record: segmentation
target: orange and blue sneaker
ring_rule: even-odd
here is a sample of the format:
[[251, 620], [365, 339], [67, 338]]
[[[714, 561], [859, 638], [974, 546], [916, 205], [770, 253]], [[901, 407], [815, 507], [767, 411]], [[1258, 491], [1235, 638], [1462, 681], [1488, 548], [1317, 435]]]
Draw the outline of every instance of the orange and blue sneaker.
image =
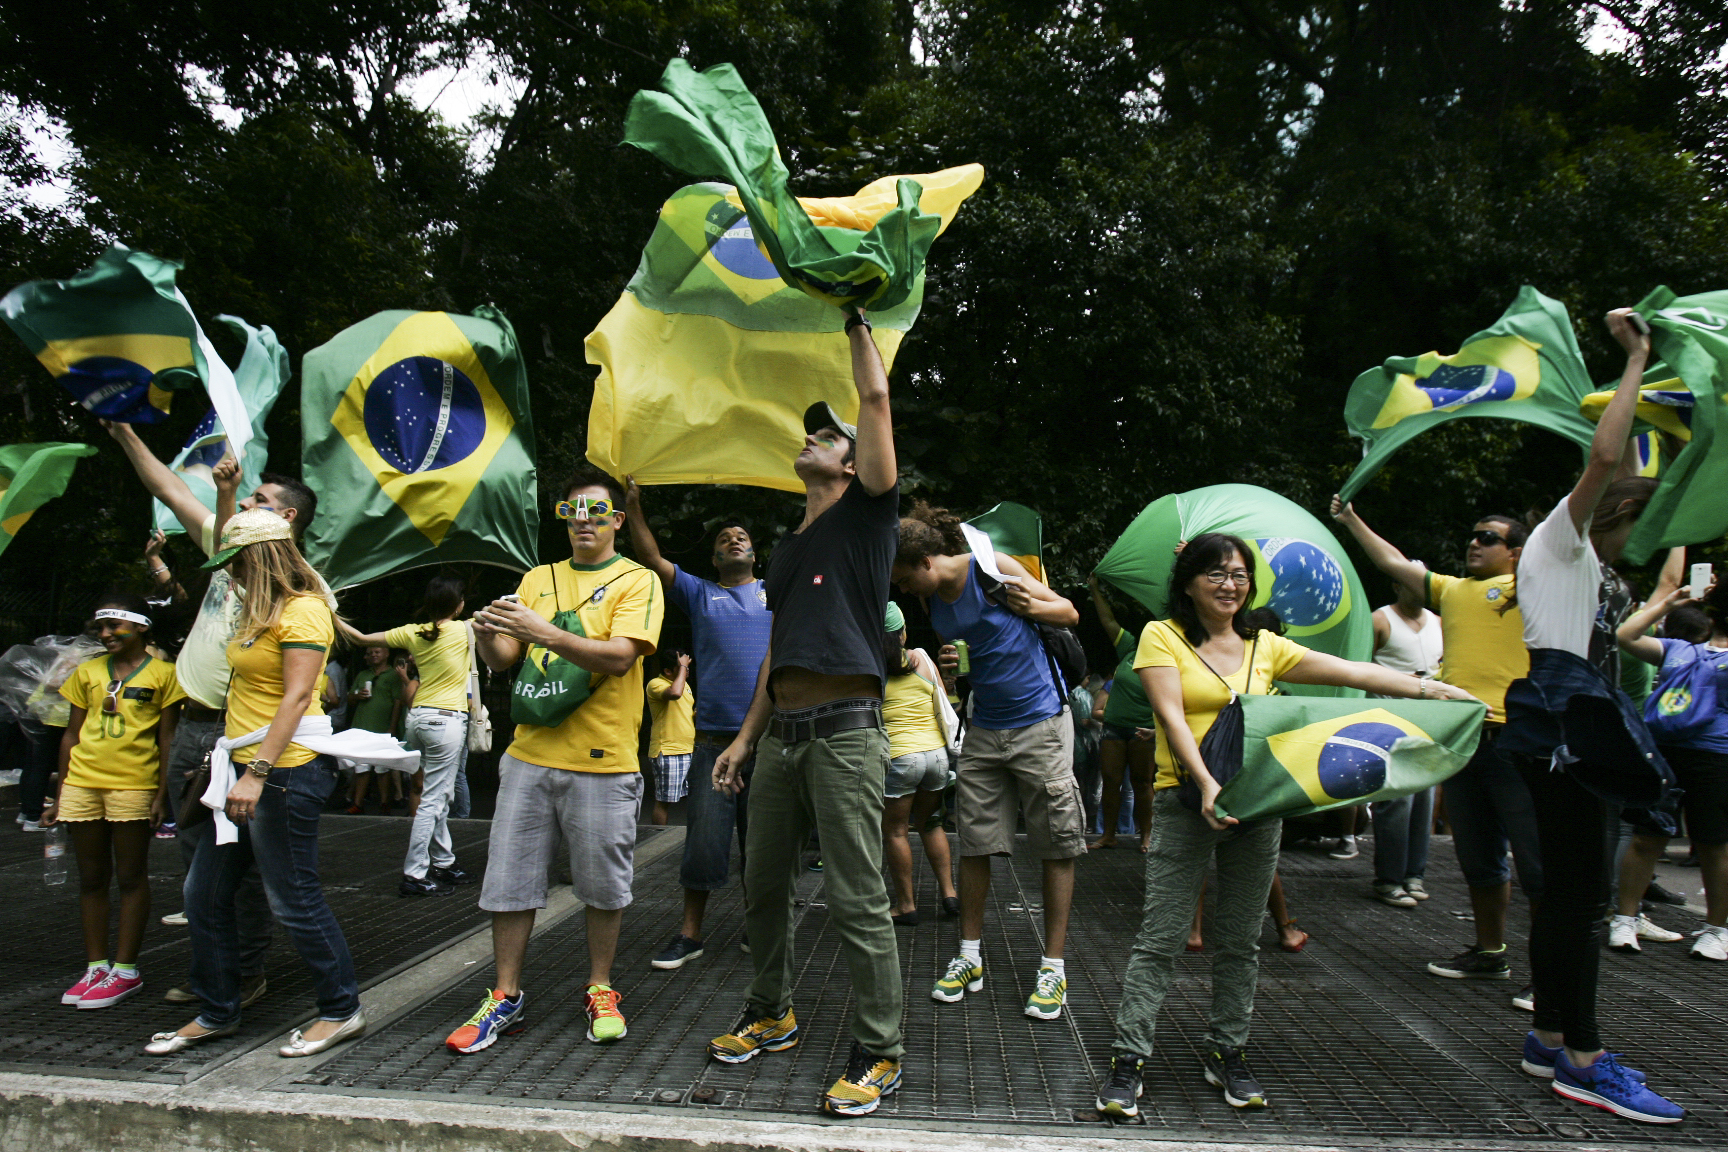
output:
[[708, 1049], [710, 1056], [717, 1061], [733, 1064], [745, 1063], [763, 1052], [777, 1052], [795, 1047], [801, 1040], [799, 1026], [790, 1007], [781, 1017], [759, 1016], [747, 1005], [734, 1031], [709, 1041]]
[[624, 1038], [628, 1033], [625, 1019], [616, 1007], [622, 995], [607, 985], [590, 985], [586, 991], [584, 1001], [589, 1023], [586, 1038], [593, 1043], [610, 1043]]
[[832, 1085], [825, 1095], [822, 1105], [823, 1112], [844, 1116], [866, 1115], [876, 1110], [882, 1098], [898, 1090], [903, 1076], [899, 1059], [868, 1053], [855, 1039], [851, 1046], [845, 1073]]
[[493, 990], [483, 1001], [479, 1009], [465, 1024], [454, 1031], [446, 1040], [446, 1047], [460, 1053], [472, 1053], [490, 1047], [501, 1035], [515, 1033], [525, 1027], [525, 996], [520, 990], [513, 998], [505, 996], [500, 990]]

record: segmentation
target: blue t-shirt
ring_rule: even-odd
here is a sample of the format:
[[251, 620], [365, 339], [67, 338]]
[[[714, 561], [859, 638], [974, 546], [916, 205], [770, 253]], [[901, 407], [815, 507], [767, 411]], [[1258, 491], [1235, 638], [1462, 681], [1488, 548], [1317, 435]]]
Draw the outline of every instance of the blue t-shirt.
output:
[[1661, 639], [1663, 662], [1658, 670], [1654, 694], [1661, 694], [1677, 674], [1698, 658], [1713, 663], [1715, 667], [1715, 684], [1718, 706], [1714, 719], [1707, 729], [1678, 743], [1683, 747], [1728, 754], [1728, 650], [1681, 640]]
[[969, 646], [970, 682], [973, 693], [972, 725], [988, 730], [1008, 730], [1026, 727], [1062, 712], [1063, 697], [1052, 681], [1050, 665], [1034, 623], [986, 599], [977, 580], [977, 564], [973, 560], [961, 596], [951, 605], [937, 595], [929, 598], [930, 623], [946, 641], [965, 640]]
[[683, 609], [692, 621], [695, 666], [701, 690], [696, 693], [695, 727], [700, 731], [734, 732], [740, 729], [749, 707], [768, 646], [772, 618], [767, 606], [764, 584], [759, 580], [729, 588], [694, 576], [674, 564], [674, 580], [669, 598]]

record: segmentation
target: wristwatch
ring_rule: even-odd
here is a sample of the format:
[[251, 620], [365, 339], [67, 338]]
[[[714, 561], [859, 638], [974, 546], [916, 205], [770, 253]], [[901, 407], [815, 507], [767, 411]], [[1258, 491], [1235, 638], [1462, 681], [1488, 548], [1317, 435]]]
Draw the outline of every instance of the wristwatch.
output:
[[273, 763], [262, 759], [256, 759], [249, 763], [246, 770], [252, 775], [262, 779], [267, 779], [273, 770]]
[[867, 330], [874, 331], [870, 321], [861, 313], [855, 311], [850, 314], [845, 322], [844, 328], [848, 334], [855, 328], [861, 326]]

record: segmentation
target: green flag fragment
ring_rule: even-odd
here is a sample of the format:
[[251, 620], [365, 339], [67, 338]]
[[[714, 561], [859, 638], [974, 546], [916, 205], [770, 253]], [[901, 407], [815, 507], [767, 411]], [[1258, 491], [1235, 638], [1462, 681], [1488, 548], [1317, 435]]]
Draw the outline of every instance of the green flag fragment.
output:
[[1041, 517], [1032, 509], [1014, 502], [1003, 502], [967, 522], [990, 537], [995, 549], [1014, 558], [1036, 579], [1044, 582], [1045, 576], [1042, 561], [1042, 536]]
[[53, 442], [38, 444], [17, 444], [0, 446], [0, 552], [4, 552], [33, 513], [45, 503], [63, 493], [69, 482], [78, 458], [93, 455], [98, 451], [95, 447], [81, 444]]

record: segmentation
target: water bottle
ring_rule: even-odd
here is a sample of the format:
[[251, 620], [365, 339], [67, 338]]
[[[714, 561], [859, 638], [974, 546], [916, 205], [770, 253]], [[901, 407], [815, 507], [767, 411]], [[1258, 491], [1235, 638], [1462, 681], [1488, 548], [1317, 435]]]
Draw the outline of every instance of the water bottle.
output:
[[46, 884], [53, 886], [66, 884], [68, 879], [68, 864], [67, 855], [69, 838], [64, 824], [57, 822], [48, 828], [44, 841], [44, 876]]

